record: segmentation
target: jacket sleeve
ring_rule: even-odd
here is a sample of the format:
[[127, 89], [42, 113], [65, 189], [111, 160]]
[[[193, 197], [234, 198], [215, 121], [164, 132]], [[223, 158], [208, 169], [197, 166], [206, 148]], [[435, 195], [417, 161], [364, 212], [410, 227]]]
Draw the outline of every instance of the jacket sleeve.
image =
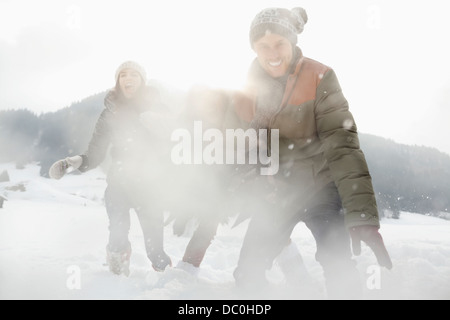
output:
[[315, 106], [315, 113], [317, 129], [332, 176], [340, 194], [345, 214], [345, 221], [348, 228], [361, 225], [372, 225], [379, 226], [379, 217], [372, 181], [364, 155], [360, 147], [355, 121], [349, 110], [348, 103], [343, 94], [334, 71], [330, 69], [323, 77], [317, 88]]
[[92, 137], [90, 141], [86, 152], [82, 155], [83, 161], [81, 167], [78, 169], [83, 172], [96, 168], [104, 160], [110, 144], [111, 138], [111, 121], [112, 113], [109, 109], [104, 109], [97, 121]]

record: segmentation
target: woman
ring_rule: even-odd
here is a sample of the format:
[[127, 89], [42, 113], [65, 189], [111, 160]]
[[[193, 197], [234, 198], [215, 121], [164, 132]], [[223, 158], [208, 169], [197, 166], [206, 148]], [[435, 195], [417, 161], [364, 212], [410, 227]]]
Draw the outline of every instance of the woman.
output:
[[[173, 231], [175, 235], [182, 236], [186, 231], [186, 227], [194, 221], [195, 229], [185, 249], [182, 259], [176, 267], [196, 275], [207, 251], [214, 239], [219, 225], [235, 212], [231, 203], [228, 188], [233, 170], [232, 166], [221, 164], [181, 164], [174, 167], [177, 182], [173, 189], [177, 195], [176, 200], [172, 202], [171, 212], [173, 221]], [[194, 86], [188, 93], [185, 100], [185, 106], [177, 121], [179, 128], [183, 128], [190, 136], [195, 136], [194, 126], [200, 124], [203, 130], [213, 130], [223, 135], [225, 130], [234, 126], [239, 122], [234, 113], [229, 107], [229, 96], [224, 90], [217, 90], [201, 86]]]
[[[244, 182], [249, 169], [253, 166], [244, 166], [240, 164], [228, 163], [221, 164], [215, 163], [196, 165], [180, 165], [175, 168], [177, 184], [171, 191], [177, 194], [176, 201], [172, 202], [171, 212], [174, 220], [173, 227], [174, 234], [180, 235], [184, 234], [187, 223], [194, 219], [196, 224], [191, 237], [185, 249], [182, 259], [176, 266], [193, 274], [197, 274], [207, 251], [214, 239], [219, 225], [226, 222], [240, 211], [245, 210], [257, 210], [257, 203], [251, 200], [251, 193], [242, 191], [250, 189], [255, 195], [258, 183], [254, 178], [250, 186]], [[201, 123], [203, 130], [212, 130], [225, 140], [227, 130], [248, 128], [240, 113], [232, 102], [233, 93], [226, 90], [213, 89], [205, 86], [196, 86], [190, 90], [187, 96], [185, 109], [179, 119], [179, 126], [186, 129], [190, 134], [194, 136], [194, 123]], [[289, 239], [277, 260], [287, 282], [291, 285], [306, 284], [309, 280], [309, 276], [304, 266], [302, 258], [295, 245]], [[225, 142], [222, 156], [228, 151]], [[238, 149], [234, 149], [234, 154], [238, 153]]]
[[162, 184], [165, 178], [164, 164], [167, 159], [168, 146], [153, 135], [141, 124], [140, 117], [144, 112], [167, 112], [161, 107], [158, 90], [145, 85], [146, 81], [146, 74], [142, 66], [132, 61], [126, 61], [118, 67], [115, 77], [116, 83], [115, 88], [109, 91], [105, 98], [105, 107], [98, 120], [92, 137], [87, 150], [84, 154], [71, 157], [55, 162], [50, 169], [49, 174], [51, 178], [60, 179], [66, 172], [69, 167], [85, 172], [96, 167], [102, 163], [110, 146], [112, 163], [107, 175], [107, 187], [105, 193], [105, 204], [109, 219], [109, 239], [107, 247], [107, 262], [111, 271], [115, 274], [124, 274], [128, 276], [131, 251], [131, 245], [128, 239], [128, 234], [130, 226], [130, 210], [134, 209], [138, 216], [143, 233], [147, 255], [156, 271], [163, 271], [172, 261], [163, 249], [163, 204], [161, 200], [166, 193]]
[[265, 280], [264, 271], [270, 268], [273, 260], [287, 241], [297, 223], [302, 220], [314, 235], [317, 247], [316, 258], [323, 268], [329, 297], [354, 297], [360, 290], [357, 270], [351, 256], [349, 233], [351, 238], [355, 254], [359, 254], [361, 241], [366, 242], [377, 256], [379, 264], [391, 269], [392, 264], [379, 233], [379, 219], [371, 179], [363, 153], [360, 149], [356, 126], [334, 72], [331, 68], [304, 56], [297, 44], [297, 35], [301, 33], [307, 20], [306, 11], [300, 7], [290, 10], [279, 8], [267, 8], [255, 16], [250, 29], [250, 43], [257, 56], [249, 71], [249, 85], [245, 93], [236, 96], [235, 102], [247, 115], [250, 127], [257, 129], [279, 130], [279, 172], [267, 180], [273, 191], [269, 197], [261, 195], [260, 200], [276, 204], [278, 210], [264, 210], [253, 215], [242, 247], [238, 265], [234, 274], [238, 285], [249, 286], [260, 284]]

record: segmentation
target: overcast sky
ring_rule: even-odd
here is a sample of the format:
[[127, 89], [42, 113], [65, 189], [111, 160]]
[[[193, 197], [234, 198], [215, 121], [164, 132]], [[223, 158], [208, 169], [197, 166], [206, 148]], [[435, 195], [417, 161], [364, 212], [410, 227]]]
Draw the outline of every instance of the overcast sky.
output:
[[0, 110], [24, 108], [40, 113], [54, 111], [114, 86], [114, 71], [120, 63], [129, 59], [138, 60], [146, 69], [150, 77], [184, 89], [197, 82], [219, 87], [238, 88], [243, 84], [248, 67], [254, 56], [248, 42], [249, 25], [254, 16], [265, 7], [305, 7], [310, 19], [298, 40], [304, 55], [328, 65], [335, 69], [356, 120], [360, 132], [378, 135], [401, 143], [430, 146], [450, 154], [450, 60], [448, 1], [442, 0], [415, 1], [397, 0], [386, 1], [376, 0], [306, 0], [302, 1], [228, 0], [126, 1], [0, 0]]

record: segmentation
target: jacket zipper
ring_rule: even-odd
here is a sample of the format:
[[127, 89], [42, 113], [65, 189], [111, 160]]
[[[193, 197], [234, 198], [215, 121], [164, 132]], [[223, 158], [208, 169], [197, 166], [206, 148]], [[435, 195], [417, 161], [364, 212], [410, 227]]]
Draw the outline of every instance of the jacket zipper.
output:
[[287, 96], [285, 95], [287, 98], [283, 100], [277, 110], [271, 118], [270, 117], [269, 125], [267, 133], [267, 156], [271, 158], [271, 132], [273, 123], [280, 112], [282, 111], [289, 101], [293, 93], [301, 73], [304, 64], [303, 63], [303, 57], [302, 57], [297, 64], [301, 62], [301, 65], [294, 82], [290, 91], [288, 95]]

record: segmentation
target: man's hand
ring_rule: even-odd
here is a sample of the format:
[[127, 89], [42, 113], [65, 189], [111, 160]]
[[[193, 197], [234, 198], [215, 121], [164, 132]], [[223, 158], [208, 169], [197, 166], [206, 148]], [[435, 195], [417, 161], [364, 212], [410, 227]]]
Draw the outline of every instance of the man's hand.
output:
[[349, 232], [351, 237], [353, 253], [357, 256], [361, 254], [361, 241], [365, 242], [372, 250], [374, 253], [380, 266], [384, 266], [388, 269], [392, 269], [393, 265], [390, 257], [385, 246], [381, 235], [378, 230], [380, 228], [376, 226], [366, 225], [359, 226], [350, 228]]

